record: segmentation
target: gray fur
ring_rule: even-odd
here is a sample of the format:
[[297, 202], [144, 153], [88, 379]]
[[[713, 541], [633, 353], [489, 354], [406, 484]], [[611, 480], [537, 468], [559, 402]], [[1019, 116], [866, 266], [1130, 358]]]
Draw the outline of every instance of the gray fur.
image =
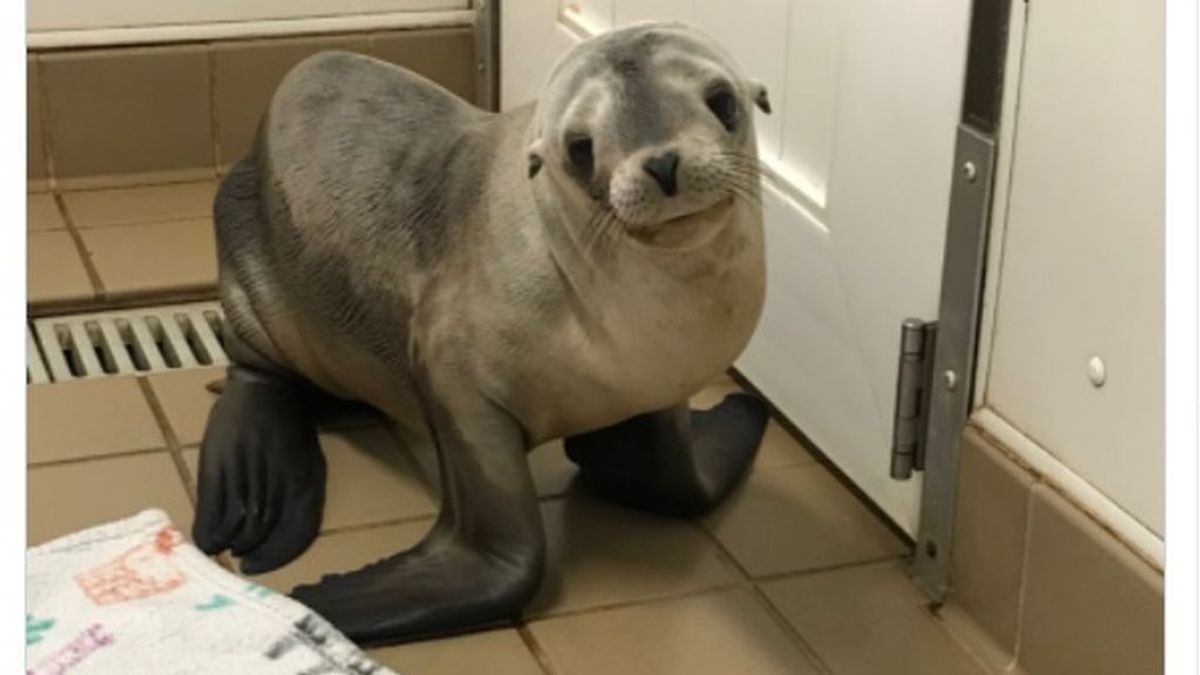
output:
[[[432, 370], [473, 389], [515, 417], [530, 443], [583, 430], [676, 402], [728, 366], [747, 341], [761, 309], [763, 286], [761, 222], [756, 203], [757, 181], [743, 177], [757, 167], [750, 107], [756, 92], [707, 37], [677, 25], [644, 25], [608, 34], [576, 50], [556, 69], [541, 103], [500, 114], [481, 112], [419, 76], [369, 57], [343, 53], [317, 54], [296, 67], [281, 84], [262, 126], [254, 153], [236, 171], [256, 171], [258, 195], [232, 195], [236, 181], [226, 181], [216, 203], [222, 298], [233, 330], [255, 353], [246, 357], [303, 377], [334, 394], [365, 401], [419, 431], [425, 426], [413, 369]], [[559, 121], [589, 124], [598, 148], [596, 182], [610, 181], [621, 163], [667, 143], [684, 143], [681, 195], [668, 201], [632, 172], [638, 222], [615, 217], [611, 185], [590, 189], [564, 172]], [[744, 120], [734, 134], [727, 134], [703, 107], [704, 78], [725, 78], [735, 89]], [[721, 166], [724, 151], [747, 158], [738, 167]], [[579, 109], [580, 97], [593, 97], [600, 108]], [[692, 134], [686, 144], [676, 138], [683, 129]]]

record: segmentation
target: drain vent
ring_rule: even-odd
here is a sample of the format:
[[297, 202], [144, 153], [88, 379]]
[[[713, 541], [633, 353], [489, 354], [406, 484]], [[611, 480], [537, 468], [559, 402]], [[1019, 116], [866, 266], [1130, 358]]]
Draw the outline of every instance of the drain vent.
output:
[[43, 359], [38, 345], [31, 330], [27, 326], [26, 331], [26, 340], [27, 384], [42, 384], [50, 382], [50, 378]]
[[[221, 339], [223, 316], [218, 302], [200, 303], [44, 318], [32, 321], [37, 344], [26, 345], [36, 356], [40, 344], [49, 381], [54, 382], [122, 375], [141, 374], [227, 364], [227, 359]], [[31, 357], [27, 366], [29, 381], [36, 381]]]

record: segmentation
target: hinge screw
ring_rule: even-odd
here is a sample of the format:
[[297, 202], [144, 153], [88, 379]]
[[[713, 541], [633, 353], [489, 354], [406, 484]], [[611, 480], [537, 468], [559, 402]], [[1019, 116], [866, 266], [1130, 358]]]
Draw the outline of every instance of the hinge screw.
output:
[[967, 182], [971, 183], [975, 182], [977, 175], [977, 169], [976, 164], [972, 161], [966, 161], [962, 167], [962, 172]]
[[945, 370], [942, 375], [943, 384], [948, 391], [954, 391], [957, 384], [957, 374], [952, 370]]

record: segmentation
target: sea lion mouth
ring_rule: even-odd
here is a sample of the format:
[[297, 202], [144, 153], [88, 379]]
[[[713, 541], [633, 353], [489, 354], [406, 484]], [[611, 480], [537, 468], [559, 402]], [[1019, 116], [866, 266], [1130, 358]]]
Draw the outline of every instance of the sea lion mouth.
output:
[[682, 214], [660, 222], [644, 224], [627, 224], [627, 231], [635, 240], [649, 245], [673, 247], [684, 243], [703, 233], [716, 230], [729, 221], [729, 216], [735, 199], [734, 195], [729, 195], [708, 206], [698, 210]]

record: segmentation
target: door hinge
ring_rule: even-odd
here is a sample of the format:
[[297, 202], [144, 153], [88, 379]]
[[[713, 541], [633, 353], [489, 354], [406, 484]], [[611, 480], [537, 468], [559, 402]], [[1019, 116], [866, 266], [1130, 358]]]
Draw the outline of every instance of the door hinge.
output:
[[897, 374], [890, 475], [895, 480], [908, 480], [914, 471], [924, 470], [926, 432], [932, 379], [937, 323], [909, 317], [902, 324]]

